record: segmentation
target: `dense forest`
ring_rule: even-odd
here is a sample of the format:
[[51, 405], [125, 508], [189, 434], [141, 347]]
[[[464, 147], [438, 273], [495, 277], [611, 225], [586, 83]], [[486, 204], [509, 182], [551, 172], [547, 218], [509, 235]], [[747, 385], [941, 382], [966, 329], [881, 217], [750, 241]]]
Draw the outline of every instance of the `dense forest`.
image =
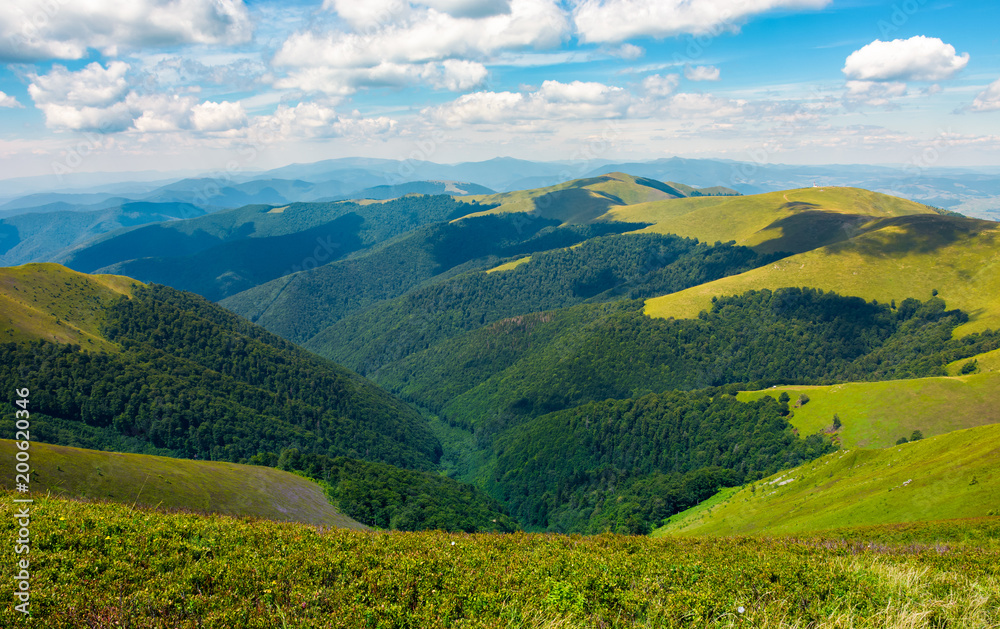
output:
[[363, 312], [380, 302], [400, 296], [429, 282], [445, 280], [452, 275], [493, 267], [505, 258], [576, 245], [594, 237], [637, 229], [644, 225], [627, 223], [602, 223], [591, 225], [559, 227], [558, 221], [524, 214], [503, 214], [466, 218], [458, 221], [432, 224], [417, 229], [407, 235], [353, 257], [272, 281], [224, 300], [222, 305], [280, 335], [301, 344], [330, 325], [354, 313]]
[[460, 202], [447, 195], [404, 197], [380, 203], [340, 202], [296, 203], [280, 208], [257, 205], [219, 212], [186, 221], [168, 222], [110, 233], [69, 253], [65, 260], [66, 265], [78, 271], [115, 273], [195, 292], [211, 300], [217, 300], [300, 270], [309, 270], [409, 232], [423, 225], [452, 219], [484, 208]]
[[1000, 333], [990, 332], [952, 339], [952, 329], [968, 319], [964, 312], [945, 309], [945, 303], [936, 296], [923, 303], [911, 298], [895, 307], [814, 289], [785, 288], [715, 298], [712, 309], [691, 320], [654, 319], [643, 315], [641, 301], [588, 304], [500, 321], [445, 341], [383, 368], [377, 375], [378, 383], [458, 424], [489, 435], [530, 418], [591, 402], [672, 390], [690, 390], [739, 382], [757, 389], [774, 384], [816, 384], [943, 375], [945, 363], [1000, 347]]
[[524, 525], [562, 532], [600, 532], [647, 533], [664, 519], [713, 495], [720, 487], [752, 481], [784, 468], [793, 467], [834, 449], [820, 434], [800, 439], [787, 421], [789, 406], [768, 396], [755, 403], [741, 403], [721, 389], [690, 393], [673, 391], [631, 399], [596, 402], [539, 417], [497, 436], [493, 443], [494, 461], [485, 474], [487, 486]]
[[83, 352], [79, 346], [44, 342], [0, 345], [0, 380], [6, 388], [27, 387], [32, 391], [33, 438], [52, 443], [93, 448], [157, 453], [190, 458], [242, 461], [264, 450], [280, 451], [288, 447], [335, 456], [353, 456], [421, 469], [434, 468], [442, 448], [417, 412], [370, 383], [336, 365], [307, 352], [194, 295], [161, 286], [137, 287], [132, 299], [122, 298], [106, 313], [104, 336], [122, 347], [118, 353]]
[[[364, 374], [375, 374], [381, 367], [451, 337], [501, 319], [588, 302], [602, 302], [625, 298], [637, 299], [669, 293], [761, 266], [781, 256], [757, 254], [751, 249], [730, 243], [710, 245], [671, 235], [649, 234], [627, 234], [593, 238], [575, 247], [552, 250], [537, 254], [512, 269], [490, 273], [467, 272], [411, 291], [395, 299], [376, 304], [327, 328], [306, 343], [308, 348]], [[566, 237], [578, 231], [572, 228], [561, 228], [553, 232]], [[532, 240], [519, 247], [527, 254]]]
[[261, 453], [251, 458], [249, 462], [296, 472], [319, 481], [323, 486], [332, 504], [341, 512], [367, 525], [380, 528], [411, 531], [439, 529], [460, 532], [512, 532], [520, 528], [517, 522], [507, 515], [501, 504], [473, 486], [435, 473], [403, 469], [387, 464], [312, 453], [304, 454], [292, 448], [279, 454]]

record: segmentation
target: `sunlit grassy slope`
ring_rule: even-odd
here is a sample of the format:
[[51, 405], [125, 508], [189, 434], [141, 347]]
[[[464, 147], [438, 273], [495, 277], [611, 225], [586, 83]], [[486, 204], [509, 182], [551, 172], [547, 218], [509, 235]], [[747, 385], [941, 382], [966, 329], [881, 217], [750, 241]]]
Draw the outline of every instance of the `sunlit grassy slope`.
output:
[[841, 241], [874, 228], [886, 219], [921, 214], [936, 214], [931, 208], [914, 202], [862, 189], [835, 188], [808, 188], [741, 197], [707, 197], [648, 202], [610, 209], [606, 218], [622, 221], [654, 223], [646, 231], [677, 234], [709, 242], [734, 240], [740, 245], [750, 246], [762, 252], [786, 251], [797, 253]]
[[140, 283], [130, 278], [112, 275], [89, 275], [77, 272], [57, 264], [46, 263], [0, 268], [0, 342], [41, 339], [61, 343], [75, 343], [89, 349], [110, 349], [114, 347], [100, 335], [99, 328], [105, 307], [123, 295], [130, 295], [132, 288]]
[[890, 220], [888, 225], [845, 241], [789, 257], [764, 267], [647, 301], [646, 314], [656, 317], [689, 318], [710, 307], [712, 296], [738, 294], [754, 289], [773, 289], [790, 286], [807, 286], [884, 302], [912, 297], [925, 300], [937, 289], [949, 308], [958, 308], [970, 313], [971, 321], [956, 330], [959, 335], [1000, 327], [1000, 226], [994, 222], [938, 215], [916, 215]]
[[833, 415], [837, 414], [843, 426], [837, 432], [843, 446], [849, 448], [859, 447], [878, 448], [894, 445], [900, 437], [909, 437], [914, 430], [919, 430], [926, 437], [956, 430], [1000, 422], [1000, 372], [985, 372], [966, 376], [838, 384], [830, 386], [802, 386], [778, 387], [764, 391], [742, 392], [737, 397], [743, 401], [755, 400], [767, 395], [777, 398], [783, 392], [788, 392], [793, 404], [803, 393], [809, 397], [808, 403], [795, 409], [791, 422], [803, 436], [823, 430], [832, 431]]
[[847, 449], [830, 454], [791, 470], [784, 471], [727, 495], [723, 494], [715, 505], [678, 514], [654, 534], [687, 534], [710, 535], [803, 533], [841, 527], [995, 515], [1000, 513], [1000, 425], [993, 424], [954, 432], [881, 450]]
[[488, 195], [463, 197], [463, 200], [477, 201], [481, 204], [500, 204], [495, 208], [472, 215], [518, 212], [536, 213], [542, 217], [556, 219], [568, 224], [586, 223], [604, 215], [611, 208], [645, 202], [686, 197], [694, 189], [684, 186], [674, 186], [653, 180], [617, 172], [595, 177], [570, 181], [549, 187]]
[[1000, 372], [1000, 350], [996, 350], [975, 356], [969, 359], [958, 360], [946, 366], [949, 375], [960, 375], [963, 367], [970, 361], [975, 362], [976, 373]]
[[[353, 528], [367, 528], [333, 508], [317, 483], [290, 473], [268, 467], [239, 465], [234, 463], [197, 461], [156, 456], [98, 451], [33, 442], [30, 446], [31, 491], [73, 498], [102, 499], [125, 503], [239, 516], [251, 516], [274, 520]], [[0, 456], [5, 460], [14, 461], [15, 441], [0, 439]], [[6, 474], [0, 481], [0, 487], [12, 490], [13, 474]]]
[[[165, 513], [112, 504], [79, 502], [38, 496], [30, 511], [30, 619], [16, 611], [12, 585], [0, 607], [0, 626], [75, 629], [82, 627], [151, 627], [225, 629], [325, 628], [526, 629], [734, 628], [787, 629], [794, 627], [873, 629], [913, 629], [918, 627], [995, 628], [1000, 620], [1000, 581], [996, 571], [1000, 525], [996, 518], [862, 529], [809, 540], [726, 538], [650, 538], [642, 536], [564, 536], [545, 534], [478, 534], [359, 532], [261, 520]], [[0, 491], [0, 535], [13, 543], [19, 529], [11, 493]]]

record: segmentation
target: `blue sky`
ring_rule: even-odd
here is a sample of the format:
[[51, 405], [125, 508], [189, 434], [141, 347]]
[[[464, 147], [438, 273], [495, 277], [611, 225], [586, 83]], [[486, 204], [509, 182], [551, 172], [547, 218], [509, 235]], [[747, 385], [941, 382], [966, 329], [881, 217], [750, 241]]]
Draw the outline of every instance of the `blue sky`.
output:
[[990, 1], [900, 0], [892, 3], [858, 0], [326, 0], [292, 2], [221, 0], [6, 0], [0, 14], [0, 178], [92, 171], [254, 170], [333, 157], [360, 156], [456, 162], [504, 156], [550, 160], [649, 159], [678, 155], [779, 163], [887, 163], [931, 167], [1000, 165], [1000, 4]]

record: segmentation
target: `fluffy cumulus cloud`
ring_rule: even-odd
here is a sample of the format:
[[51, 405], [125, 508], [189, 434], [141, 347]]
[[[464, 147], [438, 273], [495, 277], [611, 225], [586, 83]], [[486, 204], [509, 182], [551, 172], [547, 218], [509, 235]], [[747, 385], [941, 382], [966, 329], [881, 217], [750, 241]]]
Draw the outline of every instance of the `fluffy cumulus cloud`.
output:
[[971, 109], [978, 112], [995, 111], [1000, 110], [1000, 78], [992, 83], [974, 99]]
[[80, 59], [86, 57], [88, 49], [96, 49], [109, 56], [117, 55], [120, 48], [133, 49], [191, 44], [232, 44], [248, 41], [252, 33], [251, 21], [247, 9], [241, 0], [132, 0], [128, 2], [113, 0], [90, 0], [86, 2], [71, 0], [4, 0], [0, 5], [0, 62], [20, 62], [50, 59]]
[[447, 0], [419, 3], [384, 0], [368, 3], [334, 0], [324, 5], [336, 12], [350, 28], [343, 31], [300, 31], [289, 37], [274, 57], [274, 65], [288, 73], [277, 83], [278, 87], [337, 95], [351, 94], [363, 87], [423, 83], [458, 91], [470, 89], [483, 81], [487, 73], [481, 61], [504, 51], [531, 48], [548, 48], [558, 45], [569, 33], [568, 17], [555, 0], [512, 0], [508, 3], [465, 0]]
[[294, 106], [280, 105], [272, 115], [258, 116], [252, 121], [248, 130], [248, 136], [252, 141], [263, 144], [296, 139], [308, 139], [342, 137], [365, 139], [388, 135], [396, 131], [397, 121], [384, 116], [364, 118], [357, 111], [349, 115], [338, 114], [332, 107], [312, 102], [306, 102]]
[[32, 75], [28, 90], [37, 108], [43, 112], [48, 127], [53, 130], [117, 132], [133, 129], [143, 132], [160, 132], [190, 129], [209, 132], [232, 129], [245, 125], [246, 115], [240, 103], [214, 102], [198, 103], [194, 97], [162, 94], [140, 94], [130, 88], [128, 80], [129, 65], [120, 61], [112, 61], [105, 67], [96, 62], [74, 72], [56, 64], [47, 75]]
[[622, 117], [627, 113], [632, 100], [627, 91], [620, 87], [610, 86], [601, 83], [576, 81], [568, 83], [548, 80], [536, 91], [524, 93], [504, 92], [480, 92], [464, 95], [450, 103], [423, 111], [426, 116], [450, 126], [487, 123], [498, 124], [538, 120], [597, 119]]
[[711, 66], [686, 66], [684, 72], [685, 78], [692, 81], [718, 81], [720, 78], [720, 71], [717, 67]]
[[655, 98], [660, 98], [668, 96], [674, 92], [679, 82], [679, 75], [675, 74], [662, 75], [654, 74], [644, 78], [642, 85], [643, 91], [649, 96]]
[[23, 106], [19, 103], [15, 97], [8, 95], [4, 92], [0, 90], [0, 108], [22, 108]]
[[686, 33], [695, 34], [716, 34], [728, 30], [735, 30], [740, 22], [754, 15], [775, 9], [819, 9], [825, 7], [832, 0], [583, 0], [576, 5], [573, 13], [577, 31], [582, 42], [617, 42], [636, 37], [667, 37]]
[[536, 91], [518, 92], [478, 92], [464, 95], [449, 103], [423, 110], [423, 115], [432, 121], [452, 127], [471, 124], [484, 125], [507, 125], [530, 124], [542, 121], [550, 122], [610, 119], [628, 119], [663, 118], [704, 120], [727, 123], [750, 115], [747, 101], [714, 96], [708, 94], [674, 93], [679, 81], [677, 74], [647, 76], [635, 92], [619, 87], [593, 82], [571, 82], [545, 81]]
[[970, 57], [968, 53], [957, 54], [954, 46], [944, 43], [941, 39], [922, 36], [916, 36], [905, 40], [899, 39], [886, 42], [878, 39], [847, 56], [842, 72], [850, 79], [865, 81], [937, 81], [951, 78], [967, 65]]

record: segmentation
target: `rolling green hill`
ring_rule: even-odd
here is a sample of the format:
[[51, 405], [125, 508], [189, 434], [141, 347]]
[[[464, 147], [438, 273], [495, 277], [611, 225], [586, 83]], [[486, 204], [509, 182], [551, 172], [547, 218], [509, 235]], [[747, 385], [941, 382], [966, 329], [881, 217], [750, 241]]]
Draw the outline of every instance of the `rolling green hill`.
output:
[[786, 286], [808, 286], [885, 302], [910, 298], [925, 299], [935, 290], [952, 307], [968, 312], [971, 320], [956, 331], [960, 335], [990, 329], [1000, 329], [1000, 229], [995, 222], [936, 215], [915, 215], [892, 220], [891, 224], [838, 243], [789, 257], [743, 274], [725, 278], [673, 294], [648, 300], [645, 311], [649, 316], [685, 318], [697, 316], [699, 311], [710, 307], [712, 297], [739, 293], [752, 289], [774, 289]]
[[674, 201], [654, 201], [610, 208], [605, 219], [653, 223], [647, 230], [658, 233], [672, 233], [709, 242], [731, 240], [765, 253], [781, 251], [799, 253], [844, 240], [877, 228], [897, 217], [926, 214], [937, 215], [933, 208], [895, 197], [856, 188], [807, 188], [742, 197], [719, 197], [683, 199]]
[[[497, 206], [483, 213], [528, 213], [547, 218], [556, 219], [565, 224], [582, 224], [592, 222], [616, 207], [661, 200], [681, 198], [703, 194], [693, 188], [679, 184], [667, 184], [651, 179], [616, 172], [591, 178], [573, 180], [549, 187], [488, 195], [466, 197], [479, 203]], [[712, 189], [707, 194], [737, 194], [736, 192], [723, 189]], [[620, 218], [625, 222], [649, 222], [644, 219], [634, 221], [627, 218]]]
[[[291, 473], [267, 467], [242, 465], [224, 462], [197, 461], [146, 455], [98, 451], [32, 442], [30, 447], [32, 491], [61, 497], [116, 501], [129, 505], [158, 507], [210, 513], [358, 529], [367, 527], [333, 509], [319, 484]], [[0, 455], [12, 461], [16, 450], [14, 441], [0, 439]], [[0, 486], [12, 490], [13, 477], [6, 474]]]
[[[641, 225], [618, 223], [558, 228], [555, 220], [521, 214], [505, 215], [475, 217], [423, 226], [406, 235], [347, 259], [277, 279], [223, 300], [222, 305], [279, 335], [300, 343], [307, 342], [323, 330], [352, 314], [379, 307], [381, 302], [399, 297], [411, 290], [439, 285], [450, 277], [469, 271], [492, 267], [502, 258], [574, 245], [604, 234], [633, 230]], [[377, 331], [365, 329], [363, 333]]]
[[69, 251], [56, 260], [78, 271], [122, 274], [144, 281], [161, 283], [217, 300], [273, 279], [340, 259], [353, 252], [403, 234], [424, 224], [450, 219], [473, 210], [476, 206], [457, 202], [449, 195], [411, 196], [383, 202], [296, 203], [281, 207], [253, 205], [186, 220], [161, 223], [112, 232]]
[[827, 455], [793, 469], [779, 473], [736, 491], [729, 490], [712, 505], [675, 516], [657, 535], [753, 535], [800, 534], [841, 527], [1000, 515], [1000, 423], [962, 430], [880, 450], [847, 449]]
[[82, 244], [103, 234], [123, 228], [152, 223], [197, 217], [206, 213], [203, 209], [187, 203], [120, 202], [116, 205], [92, 211], [53, 211], [17, 215], [0, 220], [0, 266], [10, 266], [33, 262], [49, 261], [58, 257], [62, 251]]
[[975, 375], [925, 378], [879, 382], [858, 382], [824, 386], [778, 386], [764, 391], [740, 392], [739, 400], [754, 400], [766, 396], [778, 397], [785, 391], [794, 403], [803, 393], [809, 397], [808, 403], [795, 409], [791, 423], [803, 434], [832, 430], [833, 415], [837, 415], [843, 425], [835, 433], [843, 447], [883, 448], [892, 445], [901, 437], [908, 438], [914, 430], [919, 430], [926, 437], [987, 424], [1000, 424], [1000, 372], [986, 372]]
[[[324, 328], [305, 342], [305, 347], [365, 374], [373, 374], [386, 365], [468, 331], [479, 329], [502, 319], [585, 303], [608, 302], [628, 297], [637, 298], [672, 291], [754, 267], [771, 260], [747, 248], [728, 245], [711, 246], [672, 236], [653, 234], [632, 234], [595, 237], [573, 246], [538, 253], [507, 272], [479, 272], [466, 266], [466, 272], [419, 286], [394, 299], [376, 303]], [[580, 232], [595, 230], [604, 224], [558, 229], [550, 234], [570, 236]], [[491, 215], [467, 220], [472, 221], [503, 220]], [[534, 238], [519, 246], [522, 250], [537, 242]]]
[[129, 278], [111, 275], [86, 275], [49, 262], [0, 269], [0, 342], [22, 342], [40, 339], [56, 343], [74, 343], [93, 349], [114, 350], [114, 345], [106, 340], [100, 330], [106, 309], [124, 295], [131, 295], [132, 291], [139, 283]]
[[[27, 386], [32, 392], [32, 429], [36, 439], [55, 444], [231, 461], [246, 459], [258, 453], [293, 448], [336, 456], [352, 456], [422, 469], [432, 469], [440, 456], [440, 445], [419, 413], [359, 376], [299, 348], [194, 295], [155, 285], [144, 286], [126, 278], [81, 275], [54, 264], [0, 269], [5, 295], [26, 296], [6, 299], [0, 315], [0, 335], [21, 340], [0, 344], [0, 383], [9, 390]], [[65, 328], [59, 316], [80, 324], [78, 330], [95, 343], [70, 343], [52, 332]], [[4, 401], [3, 434], [13, 434], [13, 413]], [[116, 351], [98, 351], [102, 342]]]
[[945, 365], [999, 347], [1000, 334], [971, 335], [954, 340], [951, 331], [968, 317], [962, 312], [945, 310], [944, 302], [936, 298], [920, 303], [910, 299], [894, 310], [886, 305], [809, 289], [784, 289], [716, 299], [702, 318], [675, 320], [653, 319], [642, 314], [642, 301], [585, 304], [501, 321], [461, 334], [382, 368], [376, 379], [380, 384], [458, 423], [488, 431], [510, 426], [527, 418], [593, 401], [630, 397], [672, 389], [687, 390], [738, 383], [786, 383], [821, 384], [945, 375]]

